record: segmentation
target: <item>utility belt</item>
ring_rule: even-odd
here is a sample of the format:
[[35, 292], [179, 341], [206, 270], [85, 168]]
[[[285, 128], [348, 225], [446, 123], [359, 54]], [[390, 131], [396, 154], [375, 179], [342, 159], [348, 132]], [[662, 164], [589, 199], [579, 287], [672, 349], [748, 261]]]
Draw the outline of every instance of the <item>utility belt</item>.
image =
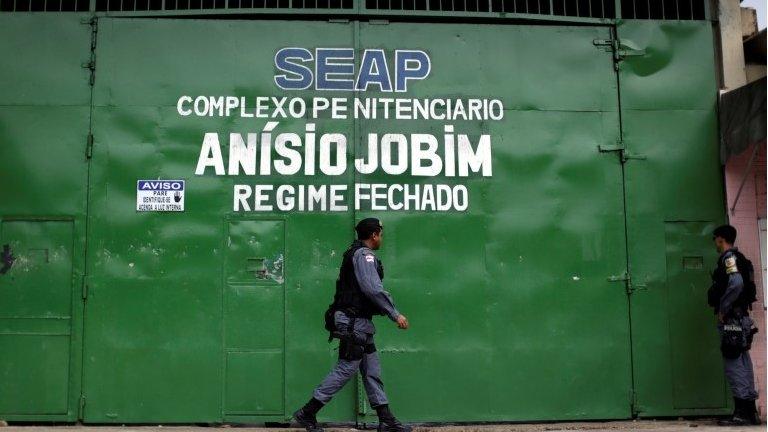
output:
[[758, 330], [749, 316], [745, 314], [735, 313], [728, 316], [723, 324], [721, 334], [721, 351], [724, 357], [730, 359], [738, 358], [742, 353], [748, 351], [751, 347], [754, 335]]
[[370, 320], [373, 318], [373, 314], [367, 313], [362, 313], [358, 311], [355, 307], [349, 307], [347, 308], [337, 309], [351, 319], [360, 318]]
[[356, 333], [354, 330], [356, 321], [358, 317], [348, 314], [344, 311], [342, 311], [350, 320], [344, 332], [337, 329], [331, 332], [331, 338], [339, 338], [339, 359], [350, 361], [357, 361], [362, 359], [366, 354], [370, 354], [376, 351], [375, 343], [368, 343], [369, 336], [364, 333]]

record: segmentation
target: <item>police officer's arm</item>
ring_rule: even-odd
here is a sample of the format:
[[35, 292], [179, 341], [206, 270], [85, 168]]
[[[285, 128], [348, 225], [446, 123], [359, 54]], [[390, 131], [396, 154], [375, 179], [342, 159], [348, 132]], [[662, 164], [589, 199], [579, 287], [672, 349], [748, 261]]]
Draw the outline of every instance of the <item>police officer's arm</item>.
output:
[[731, 312], [734, 303], [740, 295], [743, 289], [743, 279], [736, 265], [736, 259], [734, 255], [729, 253], [724, 258], [724, 262], [728, 276], [728, 282], [724, 293], [720, 300], [719, 313], [724, 316]]
[[400, 314], [397, 310], [389, 293], [384, 291], [382, 282], [377, 272], [375, 256], [371, 253], [361, 249], [356, 252], [353, 258], [353, 266], [356, 277], [363, 293], [372, 301], [393, 321], [397, 321]]

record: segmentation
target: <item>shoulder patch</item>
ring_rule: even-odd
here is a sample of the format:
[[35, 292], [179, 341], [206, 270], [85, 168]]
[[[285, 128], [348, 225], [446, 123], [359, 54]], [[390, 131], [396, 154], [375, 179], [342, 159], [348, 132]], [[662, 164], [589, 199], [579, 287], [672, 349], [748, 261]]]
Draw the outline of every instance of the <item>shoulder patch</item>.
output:
[[375, 257], [372, 255], [368, 254], [366, 255], [365, 256], [365, 260], [368, 262], [375, 262]]
[[736, 263], [736, 258], [733, 256], [729, 256], [724, 260], [724, 264], [726, 268], [726, 274], [730, 274], [738, 272], [738, 269]]

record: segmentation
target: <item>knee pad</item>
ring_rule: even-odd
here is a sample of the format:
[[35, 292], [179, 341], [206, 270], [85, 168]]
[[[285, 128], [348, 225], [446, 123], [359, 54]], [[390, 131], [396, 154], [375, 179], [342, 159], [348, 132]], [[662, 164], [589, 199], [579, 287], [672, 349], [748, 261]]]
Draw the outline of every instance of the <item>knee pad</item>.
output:
[[350, 361], [357, 361], [362, 359], [364, 355], [365, 351], [365, 345], [356, 343], [345, 338], [340, 340], [339, 349], [339, 359]]

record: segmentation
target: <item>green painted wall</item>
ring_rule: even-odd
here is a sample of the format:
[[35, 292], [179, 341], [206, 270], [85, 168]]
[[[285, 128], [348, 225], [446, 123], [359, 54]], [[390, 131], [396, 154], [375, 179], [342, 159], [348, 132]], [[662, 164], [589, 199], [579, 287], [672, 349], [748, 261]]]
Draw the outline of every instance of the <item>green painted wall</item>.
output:
[[[334, 345], [326, 343], [321, 317], [331, 297], [338, 266], [356, 220], [374, 214], [385, 222], [385, 285], [413, 326], [405, 333], [379, 317], [378, 346], [394, 411], [410, 421], [502, 421], [598, 419], [725, 413], [728, 409], [712, 317], [705, 308], [704, 293], [715, 257], [708, 241], [710, 228], [724, 219], [721, 177], [717, 158], [716, 89], [711, 22], [616, 21], [613, 25], [406, 23], [100, 17], [93, 27], [85, 14], [13, 14], [0, 15], [0, 54], [6, 59], [0, 73], [0, 244], [10, 244], [18, 262], [0, 281], [0, 333], [0, 385], [0, 417], [12, 420], [77, 420], [95, 423], [282, 421], [305, 400], [335, 359]], [[347, 135], [346, 171], [339, 175], [238, 175], [194, 174], [204, 134], [218, 132], [226, 162], [229, 133], [260, 133], [267, 119], [180, 116], [176, 104], [182, 95], [337, 97], [393, 97], [379, 92], [282, 91], [274, 84], [274, 53], [287, 47], [339, 47], [424, 50], [431, 58], [431, 75], [397, 96], [411, 98], [495, 98], [504, 102], [503, 120], [409, 120], [308, 118], [281, 120], [275, 132], [304, 134], [307, 122], [317, 124], [317, 132]], [[234, 184], [356, 184], [465, 185], [471, 201], [465, 211], [374, 210], [265, 212], [233, 212]], [[367, 156], [368, 133], [430, 133], [441, 139], [447, 123], [475, 145], [483, 134], [492, 137], [492, 176], [471, 173], [467, 177], [361, 174], [353, 168], [355, 158]], [[184, 213], [136, 212], [137, 179], [185, 179]], [[325, 421], [370, 421], [373, 417], [361, 390], [352, 384], [322, 412]], [[613, 50], [599, 44], [617, 34], [625, 57], [616, 64]], [[92, 85], [86, 64], [95, 59]], [[34, 367], [49, 373], [25, 377]]]

